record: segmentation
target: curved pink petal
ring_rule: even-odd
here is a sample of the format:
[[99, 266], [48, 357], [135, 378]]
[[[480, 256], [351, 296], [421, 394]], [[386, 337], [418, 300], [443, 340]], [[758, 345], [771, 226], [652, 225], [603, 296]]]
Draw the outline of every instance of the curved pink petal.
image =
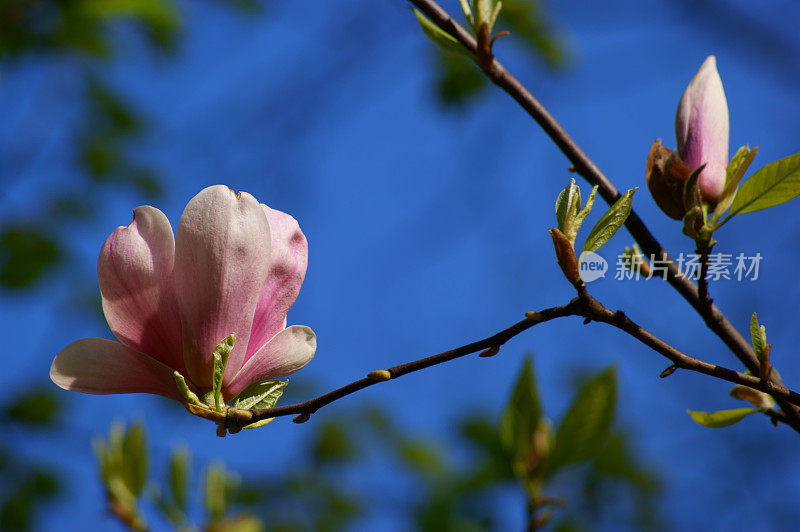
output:
[[278, 332], [286, 327], [286, 314], [295, 301], [297, 297], [305, 276], [308, 260], [308, 246], [307, 241], [297, 222], [292, 216], [270, 208], [262, 204], [263, 209], [267, 217], [271, 234], [271, 256], [269, 273], [262, 289], [254, 317], [249, 343], [246, 354], [245, 362]]
[[704, 62], [685, 90], [680, 101], [676, 115], [676, 134], [679, 154], [683, 160], [692, 170], [706, 163], [699, 182], [702, 195], [705, 199], [713, 201], [718, 199], [725, 185], [729, 145], [729, 117], [727, 104], [721, 79], [717, 70], [715, 56], [709, 56]]
[[125, 345], [146, 354], [183, 373], [184, 368], [181, 344], [181, 324], [173, 282], [174, 240], [171, 226], [165, 215], [159, 210], [150, 206], [142, 206], [134, 209], [134, 218], [129, 226], [117, 228], [106, 241], [101, 250], [98, 262], [98, 273], [104, 313], [114, 335]]
[[189, 202], [181, 217], [177, 231], [175, 249], [175, 283], [183, 330], [183, 353], [188, 375], [194, 383], [202, 388], [210, 388], [213, 363], [212, 352], [219, 342], [233, 332], [237, 335], [235, 345], [229, 356], [223, 386], [242, 367], [258, 298], [268, 274], [270, 255], [270, 231], [266, 216], [255, 198], [243, 191], [238, 195], [225, 186], [217, 185], [203, 190]]
[[279, 332], [250, 358], [223, 391], [226, 401], [235, 397], [248, 386], [255, 383], [278, 378], [291, 374], [303, 368], [313, 357], [316, 350], [316, 335], [309, 327], [298, 325], [293, 325]]
[[99, 338], [86, 338], [72, 343], [60, 352], [51, 365], [50, 376], [54, 383], [64, 389], [93, 394], [142, 393], [156, 394], [182, 401], [173, 377], [173, 369], [144, 354], [117, 342]]

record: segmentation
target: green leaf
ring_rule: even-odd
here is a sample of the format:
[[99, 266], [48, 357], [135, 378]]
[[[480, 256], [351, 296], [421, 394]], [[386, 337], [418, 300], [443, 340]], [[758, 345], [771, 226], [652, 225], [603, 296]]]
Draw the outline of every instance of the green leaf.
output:
[[474, 20], [471, 9], [469, 0], [459, 0], [460, 2], [461, 8], [466, 20], [469, 22], [470, 26], [474, 28]]
[[[271, 408], [276, 404], [288, 382], [289, 381], [272, 380], [254, 384], [245, 389], [237, 398], [234, 407], [243, 409], [262, 408]], [[244, 428], [250, 429], [264, 426], [275, 418], [268, 418], [245, 426]]]
[[474, 19], [476, 27], [476, 31], [482, 22], [489, 24], [496, 9], [497, 0], [473, 0], [473, 7]]
[[560, 193], [555, 204], [557, 222], [559, 230], [567, 236], [570, 242], [574, 242], [577, 232], [574, 221], [580, 210], [581, 206], [581, 197], [579, 187], [575, 184], [575, 180], [571, 179], [569, 184]]
[[592, 458], [601, 449], [607, 438], [614, 413], [616, 400], [616, 381], [614, 368], [610, 368], [594, 376], [580, 388], [576, 397], [557, 429], [555, 443], [548, 469], [549, 475], [568, 465]]
[[125, 484], [129, 491], [136, 497], [141, 494], [145, 484], [147, 475], [147, 458], [145, 429], [143, 423], [134, 423], [128, 430], [125, 436], [122, 446], [122, 477]]
[[193, 404], [199, 406], [207, 407], [208, 406], [199, 399], [197, 395], [190, 390], [183, 376], [176, 370], [173, 374], [176, 384], [181, 395], [187, 403]]
[[261, 427], [273, 421], [276, 418], [269, 418], [261, 420], [260, 420], [254, 423], [252, 423], [243, 427], [245, 429], [253, 429]]
[[418, 10], [412, 9], [420, 25], [423, 32], [428, 38], [441, 47], [446, 50], [462, 54], [472, 59], [472, 56], [457, 40], [437, 26]]
[[758, 151], [758, 147], [751, 149], [746, 145], [739, 148], [736, 153], [732, 158], [726, 170], [726, 185], [734, 180], [739, 179], [746, 171], [753, 158]]
[[711, 428], [723, 428], [738, 423], [746, 416], [753, 413], [760, 412], [760, 410], [755, 408], [741, 408], [739, 409], [724, 410], [711, 413], [687, 410], [687, 412], [695, 422], [703, 426]]
[[187, 493], [188, 479], [190, 468], [190, 458], [189, 451], [184, 448], [174, 449], [171, 455], [169, 465], [169, 478], [170, 490], [174, 504], [181, 512], [186, 512], [187, 504]]
[[593, 252], [597, 250], [609, 240], [623, 224], [631, 212], [633, 196], [638, 187], [626, 191], [611, 207], [594, 226], [587, 238], [582, 251], [585, 252], [589, 251]]
[[212, 388], [216, 410], [221, 413], [224, 402], [221, 396], [221, 390], [223, 379], [228, 357], [235, 343], [236, 334], [232, 333], [220, 342], [213, 352], [213, 361]]
[[590, 195], [587, 199], [585, 204], [581, 210], [575, 215], [576, 233], [578, 229], [579, 229], [587, 215], [591, 212], [595, 198], [599, 186], [595, 185], [591, 190]]
[[760, 326], [755, 311], [751, 317], [750, 326], [751, 339], [754, 351], [758, 359], [760, 360], [763, 352], [766, 347], [767, 343], [765, 328], [762, 324]]
[[234, 406], [241, 409], [262, 408], [269, 408], [275, 405], [282, 394], [284, 389], [289, 381], [272, 380], [254, 384], [249, 386], [238, 395]]
[[525, 467], [536, 429], [541, 418], [541, 406], [533, 373], [531, 358], [526, 356], [524, 364], [520, 371], [513, 391], [502, 417], [500, 434], [503, 447], [513, 457], [515, 473], [519, 476], [525, 476]]
[[711, 222], [714, 223], [721, 217], [730, 206], [736, 194], [736, 190], [745, 172], [750, 165], [758, 150], [758, 146], [751, 150], [748, 146], [742, 146], [737, 152], [731, 160], [726, 171], [726, 183], [722, 193], [714, 210]]
[[739, 214], [754, 212], [786, 202], [800, 195], [800, 152], [764, 166], [743, 183], [736, 195], [731, 206], [729, 217]]

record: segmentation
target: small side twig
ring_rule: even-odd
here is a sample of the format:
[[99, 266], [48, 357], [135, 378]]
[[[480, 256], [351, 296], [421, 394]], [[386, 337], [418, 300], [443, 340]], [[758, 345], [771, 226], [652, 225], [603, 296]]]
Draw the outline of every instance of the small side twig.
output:
[[590, 295], [586, 294], [581, 297], [586, 299], [586, 304], [583, 308], [585, 313], [580, 315], [588, 317], [594, 321], [606, 323], [620, 329], [670, 360], [672, 364], [670, 368], [690, 370], [711, 376], [737, 384], [741, 384], [771, 395], [788, 403], [800, 407], [800, 394], [772, 381], [763, 379], [758, 376], [743, 373], [721, 366], [706, 362], [688, 355], [668, 344], [637, 324], [624, 313], [619, 311], [615, 312], [608, 309]]

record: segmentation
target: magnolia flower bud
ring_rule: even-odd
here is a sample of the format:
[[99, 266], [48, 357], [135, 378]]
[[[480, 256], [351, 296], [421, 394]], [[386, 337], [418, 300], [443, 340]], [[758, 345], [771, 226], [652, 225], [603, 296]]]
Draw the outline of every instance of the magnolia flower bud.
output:
[[676, 115], [676, 133], [679, 155], [691, 170], [707, 163], [699, 178], [700, 189], [703, 198], [713, 203], [718, 199], [724, 188], [728, 163], [729, 125], [728, 109], [722, 83], [716, 67], [715, 56], [709, 56], [702, 65], [685, 90], [680, 101]]

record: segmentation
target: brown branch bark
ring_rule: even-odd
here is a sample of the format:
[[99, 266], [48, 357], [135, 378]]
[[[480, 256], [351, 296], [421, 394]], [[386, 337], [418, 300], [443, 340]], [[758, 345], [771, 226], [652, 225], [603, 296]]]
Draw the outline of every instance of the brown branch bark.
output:
[[[759, 363], [749, 343], [727, 319], [717, 307], [703, 297], [694, 283], [683, 273], [636, 213], [632, 211], [624, 224], [639, 246], [645, 256], [653, 256], [667, 264], [666, 280], [695, 310], [702, 318], [710, 330], [718, 336], [735, 356], [754, 374], [758, 374]], [[495, 59], [489, 68], [482, 68], [489, 79], [513, 98], [540, 126], [573, 165], [575, 171], [590, 184], [598, 186], [598, 192], [610, 206], [619, 198], [620, 193], [560, 125], [528, 90]], [[448, 13], [431, 0], [408, 0], [438, 26], [460, 42], [471, 54], [476, 55], [477, 49], [474, 37], [451, 18]], [[797, 407], [779, 400], [779, 405], [785, 412], [789, 422], [796, 430], [800, 431], [800, 412]], [[772, 381], [776, 386], [782, 386], [780, 379], [773, 374]]]
[[496, 354], [494, 348], [498, 348], [514, 337], [537, 324], [561, 317], [575, 315], [578, 303], [574, 300], [566, 305], [546, 309], [536, 313], [529, 313], [525, 319], [487, 338], [431, 356], [382, 370], [372, 371], [368, 376], [313, 399], [299, 404], [279, 406], [265, 409], [256, 409], [244, 412], [252, 412], [252, 417], [243, 420], [250, 423], [267, 418], [297, 414], [296, 422], [304, 422], [312, 414], [321, 408], [339, 399], [370, 386], [474, 353], [490, 351], [486, 354]]
[[[498, 348], [514, 337], [535, 325], [561, 317], [576, 316], [611, 325], [625, 332], [668, 359], [678, 368], [697, 372], [736, 384], [741, 384], [769, 394], [785, 403], [800, 406], [800, 394], [772, 381], [765, 381], [758, 377], [706, 362], [683, 353], [636, 324], [622, 312], [609, 310], [585, 291], [583, 286], [578, 296], [565, 305], [527, 313], [525, 319], [487, 338], [428, 357], [382, 370], [373, 371], [368, 376], [325, 394], [302, 403], [262, 409], [242, 410], [231, 408], [224, 414], [214, 412], [215, 417], [202, 416], [222, 424], [233, 433], [243, 426], [260, 420], [289, 415], [296, 415], [295, 421], [300, 423], [308, 420], [312, 414], [328, 404], [375, 384], [389, 380], [477, 352], [496, 354]], [[770, 418], [786, 421], [785, 416], [769, 411]]]
[[710, 310], [713, 305], [713, 300], [710, 296], [709, 292], [708, 273], [710, 262], [710, 252], [712, 247], [712, 243], [705, 243], [700, 245], [696, 251], [699, 255], [700, 267], [699, 275], [697, 283], [698, 289], [698, 296], [706, 312], [710, 311]]

